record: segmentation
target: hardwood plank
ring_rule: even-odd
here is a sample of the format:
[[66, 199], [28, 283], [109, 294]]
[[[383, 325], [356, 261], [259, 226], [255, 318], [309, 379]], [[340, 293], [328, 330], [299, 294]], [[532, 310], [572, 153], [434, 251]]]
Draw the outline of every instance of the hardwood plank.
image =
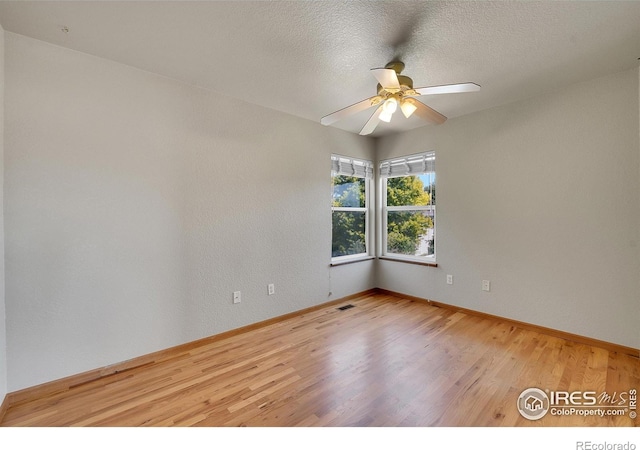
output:
[[640, 363], [638, 358], [606, 348], [575, 342], [495, 318], [437, 306], [409, 297], [370, 292], [347, 300], [355, 307], [341, 312], [335, 308], [347, 302], [335, 302], [220, 338], [200, 340], [198, 345], [187, 345], [145, 364], [51, 392], [43, 390], [38, 398], [9, 406], [0, 425], [5, 426], [313, 426], [634, 426], [638, 424], [628, 416], [547, 416], [535, 422], [522, 417], [515, 406], [520, 392], [530, 387], [552, 390], [619, 392], [640, 388]]

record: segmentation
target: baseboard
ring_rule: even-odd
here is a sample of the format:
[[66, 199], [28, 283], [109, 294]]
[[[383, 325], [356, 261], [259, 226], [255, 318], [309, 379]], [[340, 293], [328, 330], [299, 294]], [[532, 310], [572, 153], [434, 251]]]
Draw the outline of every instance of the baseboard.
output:
[[377, 293], [405, 299], [426, 302], [431, 305], [456, 311], [475, 316], [512, 324], [522, 329], [541, 333], [581, 344], [602, 348], [612, 352], [622, 353], [636, 358], [640, 358], [640, 350], [618, 344], [600, 340], [563, 331], [498, 316], [427, 299], [404, 294], [384, 289], [378, 288]]
[[313, 306], [225, 332], [175, 346], [170, 348], [147, 354], [128, 360], [49, 382], [8, 393], [0, 409], [0, 423], [4, 414], [9, 407], [68, 390], [76, 386], [100, 379], [108, 376], [170, 359], [201, 346], [254, 330], [336, 304], [357, 298], [372, 295], [378, 292], [375, 288]]
[[9, 406], [9, 402], [7, 398], [7, 396], [5, 396], [0, 404], [0, 423], [1, 423], [7, 410]]

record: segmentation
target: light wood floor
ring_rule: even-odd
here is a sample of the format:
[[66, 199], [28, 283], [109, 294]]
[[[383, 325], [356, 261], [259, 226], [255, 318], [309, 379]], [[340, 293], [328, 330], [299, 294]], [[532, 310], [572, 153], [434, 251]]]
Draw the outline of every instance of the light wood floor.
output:
[[640, 363], [636, 358], [518, 328], [510, 324], [432, 306], [427, 303], [378, 294], [348, 301], [356, 307], [340, 312], [335, 305], [199, 347], [166, 360], [83, 384], [70, 390], [9, 408], [3, 422], [4, 426], [434, 426], [633, 426], [637, 423], [629, 417], [605, 417], [547, 416], [535, 422], [522, 418], [516, 408], [517, 397], [527, 387], [555, 390], [583, 390], [612, 393], [640, 389]]

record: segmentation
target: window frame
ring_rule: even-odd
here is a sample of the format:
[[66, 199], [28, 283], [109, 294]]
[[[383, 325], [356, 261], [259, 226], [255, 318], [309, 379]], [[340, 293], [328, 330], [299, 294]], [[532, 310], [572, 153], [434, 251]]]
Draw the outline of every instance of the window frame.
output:
[[[436, 151], [427, 151], [419, 153], [380, 161], [378, 174], [379, 176], [379, 202], [378, 206], [379, 210], [378, 219], [380, 224], [379, 228], [380, 232], [379, 246], [380, 250], [379, 257], [383, 259], [395, 260], [428, 265], [437, 265], [436, 260], [437, 251], [436, 228], [436, 205], [433, 203], [429, 205], [413, 205], [391, 206], [387, 206], [387, 179], [392, 178], [433, 174], [433, 184], [435, 187], [436, 179], [436, 171], [435, 169]], [[425, 256], [419, 256], [390, 252], [387, 250], [388, 238], [388, 222], [389, 212], [404, 211], [427, 212], [432, 211], [433, 231], [433, 255]], [[387, 165], [393, 165], [397, 166], [408, 160], [419, 158], [433, 158], [431, 164], [433, 170], [427, 170], [419, 171], [412, 167], [407, 166], [407, 173], [394, 173], [384, 174], [383, 169]], [[389, 166], [388, 171], [392, 172]]]
[[[375, 254], [372, 237], [374, 236], [375, 226], [372, 219], [373, 215], [373, 191], [372, 187], [373, 179], [373, 171], [374, 165], [373, 161], [336, 154], [332, 154], [331, 187], [333, 196], [333, 178], [340, 175], [356, 177], [364, 179], [365, 193], [365, 207], [338, 207], [331, 205], [331, 213], [333, 221], [333, 213], [342, 211], [347, 212], [363, 212], [365, 224], [365, 237], [364, 241], [365, 247], [365, 252], [349, 255], [331, 256], [331, 265], [334, 266], [364, 260], [373, 259]], [[348, 174], [341, 171], [336, 174], [334, 160], [336, 157], [340, 163], [349, 164], [356, 164], [361, 163], [365, 166], [364, 175], [357, 173]], [[333, 245], [333, 229], [332, 231], [332, 247]]]

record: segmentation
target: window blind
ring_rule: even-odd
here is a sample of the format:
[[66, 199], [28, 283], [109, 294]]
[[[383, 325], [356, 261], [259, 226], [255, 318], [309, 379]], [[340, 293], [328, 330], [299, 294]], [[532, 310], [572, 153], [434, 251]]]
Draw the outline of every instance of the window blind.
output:
[[380, 177], [397, 177], [402, 176], [417, 175], [426, 173], [435, 172], [435, 152], [426, 152], [401, 158], [385, 160], [380, 163]]
[[373, 178], [373, 164], [369, 161], [346, 157], [338, 155], [331, 155], [331, 161], [332, 165], [331, 172], [332, 176], [342, 175], [347, 176], [352, 176], [364, 178]]

